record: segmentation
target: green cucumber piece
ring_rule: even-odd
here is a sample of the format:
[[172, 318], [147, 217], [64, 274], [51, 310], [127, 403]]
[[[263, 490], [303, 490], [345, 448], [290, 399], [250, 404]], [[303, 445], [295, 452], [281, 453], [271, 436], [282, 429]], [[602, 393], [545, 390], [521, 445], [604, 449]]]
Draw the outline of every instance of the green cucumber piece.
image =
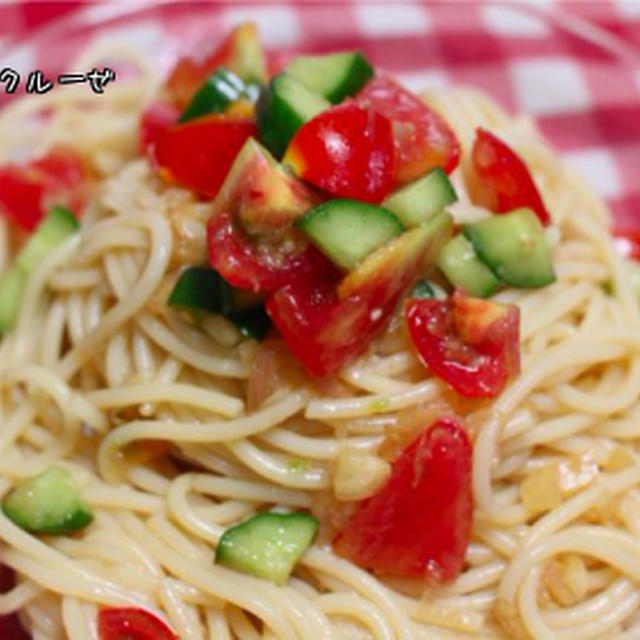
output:
[[409, 298], [432, 299], [438, 299], [442, 300], [447, 298], [448, 296], [447, 292], [441, 287], [435, 283], [423, 278], [414, 285], [409, 294]]
[[242, 309], [238, 309], [231, 312], [226, 316], [239, 330], [245, 336], [260, 341], [264, 339], [272, 325], [271, 317], [267, 314], [264, 304], [257, 305]]
[[54, 206], [47, 215], [40, 223], [19, 253], [16, 259], [16, 264], [27, 273], [31, 272], [51, 250], [78, 230], [80, 225], [73, 213], [63, 206]]
[[271, 320], [267, 314], [261, 299], [253, 293], [234, 288], [213, 268], [192, 266], [184, 270], [175, 285], [169, 296], [168, 301], [169, 306], [188, 310], [192, 312], [203, 312], [223, 315], [235, 325], [243, 335], [259, 340], [263, 340], [271, 325]]
[[341, 102], [345, 97], [355, 95], [374, 74], [374, 68], [361, 51], [351, 51], [339, 52], [323, 55], [303, 55], [294, 57], [284, 70], [301, 82], [311, 90], [321, 95], [334, 104]]
[[319, 524], [316, 518], [306, 513], [300, 512], [289, 513], [261, 512], [241, 523], [226, 530], [220, 540], [216, 551], [215, 562], [232, 569], [266, 579], [280, 585], [286, 582], [296, 563], [312, 543], [315, 537]]
[[477, 256], [472, 245], [463, 235], [459, 234], [449, 241], [440, 254], [436, 263], [439, 268], [454, 287], [462, 287], [469, 295], [483, 298], [493, 294], [500, 285], [500, 281], [493, 273]]
[[477, 255], [493, 272], [500, 279], [512, 286], [521, 288], [540, 287], [550, 284], [556, 279], [552, 261], [551, 251], [546, 239], [543, 227], [537, 215], [530, 208], [520, 208], [506, 214], [495, 215], [487, 219], [464, 225], [464, 234], [471, 243]]
[[407, 228], [418, 226], [428, 220], [447, 206], [457, 201], [457, 195], [447, 175], [441, 168], [437, 167], [425, 175], [418, 178], [395, 191], [383, 201], [382, 205], [394, 213]]
[[20, 527], [31, 532], [59, 535], [63, 535], [80, 529], [92, 522], [93, 516], [89, 506], [78, 487], [67, 470], [58, 466], [50, 466], [42, 472], [21, 482], [2, 502], [3, 513]]
[[0, 335], [4, 335], [9, 330], [13, 324], [18, 311], [21, 299], [21, 294], [24, 289], [28, 275], [24, 270], [13, 263], [4, 273], [0, 279]]
[[184, 270], [173, 289], [168, 299], [168, 304], [171, 306], [196, 311], [204, 311], [209, 313], [226, 314], [231, 312], [233, 304], [233, 296], [231, 287], [218, 272], [211, 268], [191, 266]]
[[178, 122], [182, 123], [212, 113], [224, 113], [231, 104], [242, 98], [250, 99], [248, 88], [244, 81], [235, 74], [221, 66], [213, 73], [207, 79], [194, 95], [179, 117]]
[[14, 262], [0, 279], [0, 335], [4, 334], [11, 328], [18, 310], [26, 281], [29, 275], [52, 249], [76, 232], [79, 227], [79, 223], [71, 211], [62, 206], [54, 206], [38, 225], [26, 243], [17, 255]]
[[321, 96], [311, 91], [299, 81], [286, 73], [280, 73], [273, 78], [267, 87], [263, 88], [257, 102], [256, 109], [257, 122], [261, 141], [266, 146], [278, 157], [282, 157], [291, 139], [297, 130], [306, 122], [322, 111], [327, 109], [332, 105]]
[[338, 266], [348, 271], [352, 269], [368, 255], [394, 237], [400, 235], [405, 229], [393, 213], [379, 206], [352, 199], [333, 199], [325, 202], [304, 214], [295, 224], [304, 231], [319, 248]]

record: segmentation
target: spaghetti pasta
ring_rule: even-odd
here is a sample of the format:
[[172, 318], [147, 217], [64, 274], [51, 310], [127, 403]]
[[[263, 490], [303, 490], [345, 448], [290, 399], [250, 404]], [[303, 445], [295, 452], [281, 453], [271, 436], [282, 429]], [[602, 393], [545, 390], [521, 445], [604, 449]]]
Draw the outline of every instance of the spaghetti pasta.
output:
[[[97, 638], [96, 611], [100, 605], [137, 605], [160, 611], [184, 640], [211, 638], [375, 638], [379, 640], [462, 637], [561, 638], [637, 637], [640, 596], [640, 562], [637, 554], [640, 519], [638, 420], [640, 409], [640, 309], [624, 265], [614, 250], [606, 209], [588, 185], [561, 163], [526, 116], [510, 117], [488, 97], [471, 88], [426, 91], [423, 99], [448, 120], [463, 146], [462, 168], [466, 167], [476, 126], [494, 130], [526, 159], [554, 219], [549, 232], [558, 279], [544, 290], [504, 290], [494, 298], [519, 305], [522, 316], [522, 372], [493, 403], [461, 403], [421, 365], [405, 339], [384, 332], [357, 361], [342, 371], [335, 390], [320, 391], [304, 378], [278, 389], [259, 408], [247, 406], [247, 386], [258, 347], [222, 318], [213, 317], [196, 326], [162, 303], [186, 252], [204, 243], [207, 208], [185, 191], [164, 184], [134, 150], [139, 112], [158, 86], [149, 61], [128, 48], [102, 46], [86, 53], [78, 67], [91, 67], [106, 53], [117, 52], [140, 71], [134, 79], [120, 81], [86, 110], [86, 95], [71, 89], [19, 100], [0, 113], [0, 159], [7, 160], [27, 144], [40, 151], [60, 141], [80, 146], [100, 181], [78, 234], [51, 253], [30, 276], [15, 326], [0, 344], [0, 471], [2, 492], [53, 462], [66, 467], [82, 488], [96, 521], [78, 538], [34, 538], [0, 513], [0, 562], [16, 570], [17, 586], [0, 597], [0, 614], [17, 611], [34, 638]], [[455, 407], [474, 435], [473, 484], [476, 514], [464, 572], [450, 585], [432, 589], [415, 581], [377, 578], [334, 554], [323, 532], [301, 561], [289, 583], [280, 586], [212, 564], [212, 551], [226, 527], [268, 506], [330, 513], [336, 460], [346, 450], [384, 457], [385, 436]], [[487, 216], [466, 197], [461, 168], [452, 175], [461, 199], [451, 210], [458, 222]], [[17, 248], [7, 222], [0, 219], [0, 267], [6, 267]], [[536, 477], [548, 469], [559, 503], [546, 506]], [[570, 566], [583, 577], [568, 601], [559, 596], [556, 582], [571, 584]], [[40, 130], [22, 124], [45, 107], [53, 113]]]

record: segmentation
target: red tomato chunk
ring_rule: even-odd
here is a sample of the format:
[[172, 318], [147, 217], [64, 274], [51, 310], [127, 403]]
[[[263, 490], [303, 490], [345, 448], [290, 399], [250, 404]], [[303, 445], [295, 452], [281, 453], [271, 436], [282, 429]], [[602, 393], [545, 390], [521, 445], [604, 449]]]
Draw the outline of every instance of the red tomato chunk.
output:
[[615, 245], [618, 252], [625, 257], [640, 261], [640, 229], [615, 229], [614, 231]]
[[230, 168], [238, 152], [249, 137], [257, 134], [256, 126], [253, 121], [246, 119], [233, 119], [223, 115], [215, 114], [184, 123], [171, 126], [158, 136], [151, 151], [153, 160], [161, 175], [167, 180], [192, 189], [207, 197], [212, 197], [216, 195]]
[[143, 114], [140, 125], [140, 148], [143, 153], [152, 147], [161, 134], [165, 132], [170, 126], [176, 123], [180, 114], [180, 110], [172, 103], [157, 101], [150, 104]]
[[267, 311], [293, 353], [312, 375], [325, 376], [335, 372], [347, 361], [362, 352], [375, 334], [384, 325], [392, 308], [381, 310], [378, 314], [372, 313], [378, 306], [375, 300], [356, 295], [339, 300], [336, 293], [336, 288], [340, 275], [337, 271], [331, 270], [324, 274], [316, 272], [312, 278], [298, 280], [278, 290], [267, 301]]
[[67, 206], [78, 216], [85, 204], [87, 176], [80, 156], [72, 150], [62, 147], [57, 147], [52, 149], [45, 155], [22, 165], [10, 164], [0, 167], [0, 213], [26, 231], [32, 231], [52, 206], [58, 204]]
[[360, 106], [352, 101], [346, 101], [319, 114], [303, 125], [296, 133], [291, 141], [282, 162], [291, 166], [297, 175], [312, 184], [336, 196], [350, 197], [374, 203], [379, 202], [390, 192], [394, 185], [395, 163], [395, 153], [391, 121], [384, 116]]
[[470, 186], [470, 195], [474, 203], [485, 207], [496, 213], [505, 213], [521, 207], [529, 207], [535, 212], [544, 226], [551, 222], [551, 218], [529, 171], [523, 160], [502, 140], [487, 130], [478, 127], [472, 151], [473, 174]]
[[122, 608], [107, 608], [101, 609], [98, 615], [98, 625], [100, 640], [178, 640], [178, 635], [161, 619], [150, 611], [135, 607], [124, 607]]
[[335, 536], [333, 545], [336, 552], [362, 567], [378, 574], [423, 579], [430, 583], [439, 583], [455, 579], [462, 569], [471, 531], [473, 505], [471, 486], [472, 448], [466, 432], [453, 418], [441, 418], [429, 427], [424, 429], [404, 450], [394, 462], [391, 476], [376, 494], [358, 504], [355, 514], [342, 530]]
[[356, 97], [358, 102], [389, 118], [392, 122], [397, 153], [396, 179], [398, 183], [408, 182], [426, 173], [436, 167], [442, 167], [448, 174], [458, 165], [460, 154], [460, 145], [453, 131], [442, 117], [430, 108], [415, 94], [405, 89], [389, 76], [379, 76], [369, 81]]
[[501, 392], [508, 380], [520, 371], [519, 310], [514, 304], [506, 306], [480, 299], [469, 297], [458, 291], [448, 300], [422, 299], [410, 299], [405, 302], [405, 314], [411, 338], [423, 363], [436, 375], [448, 383], [461, 395], [469, 397], [481, 397], [494, 396]]
[[[254, 67], [250, 70], [257, 76], [254, 80], [259, 80], [264, 74], [264, 62], [261, 58], [256, 27], [253, 23], [243, 23], [234, 28], [220, 45], [213, 49], [208, 49], [206, 44], [202, 44], [192, 55], [184, 56], [177, 61], [166, 82], [166, 90], [168, 95], [174, 103], [180, 107], [185, 107], [195, 92], [215, 69], [223, 66], [241, 76], [246, 75], [246, 67], [252, 62]], [[250, 60], [251, 57], [259, 59]]]
[[293, 241], [269, 244], [256, 242], [244, 231], [239, 223], [227, 212], [220, 212], [210, 218], [207, 229], [210, 263], [228, 282], [234, 286], [251, 290], [256, 293], [272, 291], [295, 279], [313, 273], [319, 262], [324, 260], [317, 250], [305, 243], [297, 244]]

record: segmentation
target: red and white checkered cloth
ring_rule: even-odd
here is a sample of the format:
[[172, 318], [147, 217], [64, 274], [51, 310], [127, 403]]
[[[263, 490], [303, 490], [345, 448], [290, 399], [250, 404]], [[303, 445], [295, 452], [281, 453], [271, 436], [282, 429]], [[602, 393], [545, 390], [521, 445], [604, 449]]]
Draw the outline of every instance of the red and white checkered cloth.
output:
[[17, 2], [0, 6], [0, 44], [11, 45], [0, 51], [0, 68], [8, 65], [24, 73], [37, 68], [55, 74], [65, 71], [88, 71], [64, 67], [72, 56], [93, 38], [118, 36], [158, 54], [158, 65], [167, 68], [178, 53], [203, 40], [219, 38], [230, 25], [247, 18], [258, 22], [264, 43], [287, 52], [302, 49], [315, 52], [360, 47], [375, 63], [401, 75], [413, 87], [457, 83], [474, 84], [490, 93], [511, 110], [524, 111], [536, 117], [542, 130], [568, 160], [584, 174], [611, 206], [620, 226], [640, 226], [640, 0], [577, 3], [558, 0], [533, 0], [516, 4], [469, 2], [303, 3], [172, 3], [43, 3]]

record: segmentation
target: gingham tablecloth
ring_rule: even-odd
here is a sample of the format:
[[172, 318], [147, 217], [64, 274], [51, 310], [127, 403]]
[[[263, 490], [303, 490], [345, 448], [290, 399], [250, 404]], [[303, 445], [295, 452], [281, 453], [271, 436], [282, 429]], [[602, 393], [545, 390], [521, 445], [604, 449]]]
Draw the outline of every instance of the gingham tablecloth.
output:
[[[211, 3], [205, 20], [198, 20], [192, 33], [174, 20], [170, 5], [158, 5], [142, 19], [122, 26], [111, 21], [134, 3], [17, 3], [0, 5], [0, 43], [15, 42], [9, 54], [0, 57], [0, 67], [10, 65], [24, 72], [37, 66], [56, 74], [66, 70], [65, 63], [92, 38], [114, 33], [162, 53], [158, 63], [167, 67], [180, 49], [202, 39], [204, 32], [216, 39], [233, 23], [249, 18], [257, 22], [266, 45], [288, 51], [302, 48], [309, 51], [361, 47], [375, 63], [399, 74], [412, 85], [460, 83], [474, 84], [490, 93], [510, 109], [532, 113], [545, 133], [568, 160], [582, 172], [609, 203], [620, 226], [640, 226], [640, 0], [583, 3], [542, 0], [532, 0], [526, 3], [490, 4], [483, 2], [290, 3]], [[49, 28], [57, 20], [70, 21], [83, 16], [87, 23], [78, 35], [43, 44], [24, 40], [38, 29]]]

